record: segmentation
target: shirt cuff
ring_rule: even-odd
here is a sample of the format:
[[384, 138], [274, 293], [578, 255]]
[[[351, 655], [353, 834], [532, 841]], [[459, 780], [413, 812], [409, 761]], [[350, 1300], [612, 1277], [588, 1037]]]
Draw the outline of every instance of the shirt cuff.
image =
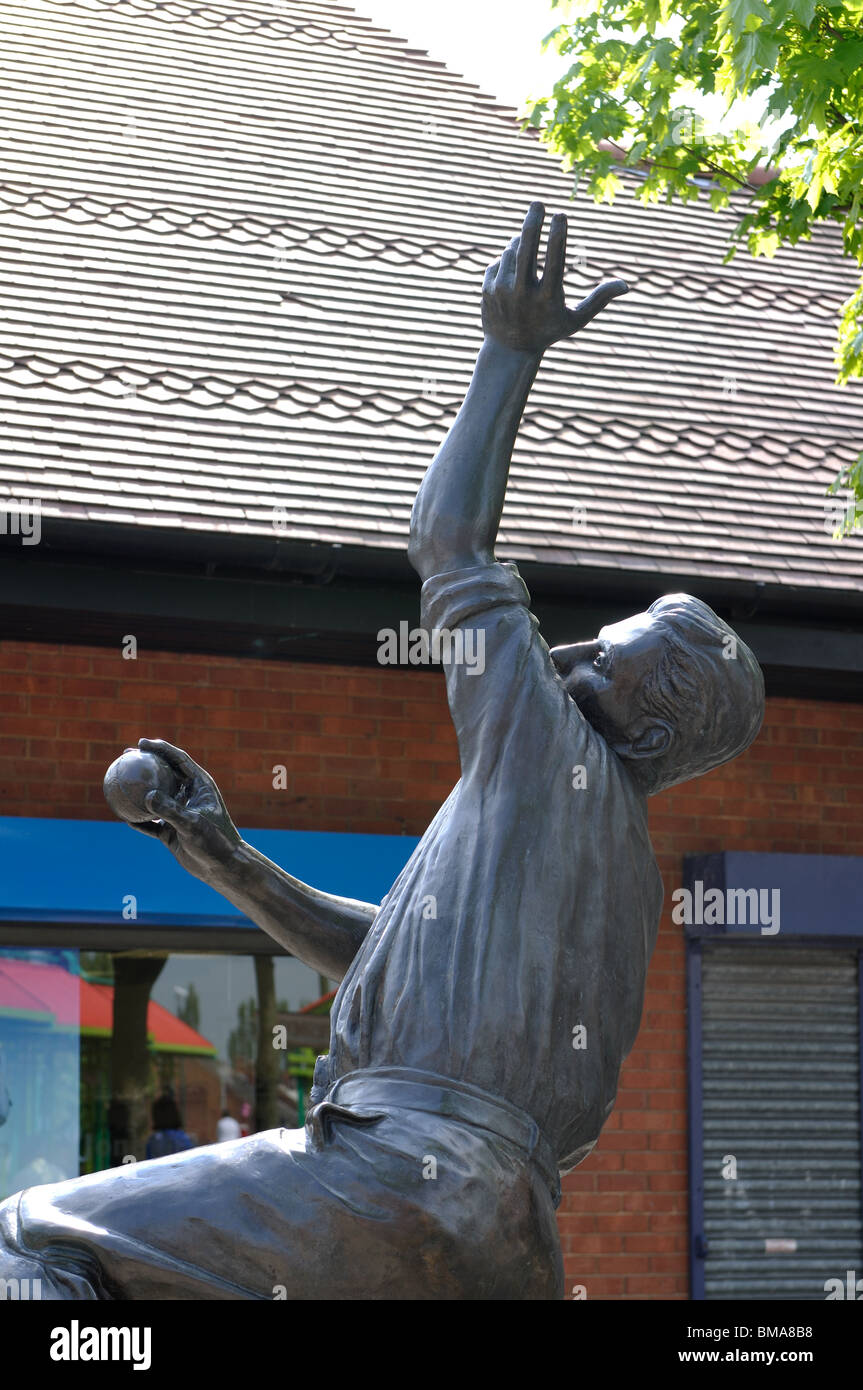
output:
[[469, 619], [500, 606], [514, 604], [529, 609], [530, 595], [515, 565], [509, 562], [496, 562], [492, 564], [453, 571], [428, 578], [421, 588], [421, 623], [425, 629], [452, 629]]

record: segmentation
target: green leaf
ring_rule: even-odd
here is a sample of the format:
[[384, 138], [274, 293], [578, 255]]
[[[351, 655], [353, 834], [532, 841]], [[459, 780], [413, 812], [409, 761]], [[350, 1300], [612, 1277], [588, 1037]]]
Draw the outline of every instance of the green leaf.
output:
[[790, 0], [789, 9], [793, 15], [804, 28], [808, 28], [811, 23], [815, 13], [815, 0]]

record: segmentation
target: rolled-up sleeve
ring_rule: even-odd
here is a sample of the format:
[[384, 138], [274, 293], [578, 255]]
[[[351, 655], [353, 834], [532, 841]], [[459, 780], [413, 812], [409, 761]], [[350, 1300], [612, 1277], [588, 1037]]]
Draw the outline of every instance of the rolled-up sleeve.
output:
[[530, 595], [514, 564], [498, 562], [430, 577], [423, 585], [421, 600], [422, 625], [434, 649], [438, 652], [446, 674], [448, 701], [458, 740], [463, 778], [491, 773], [516, 757], [529, 773], [529, 745], [536, 740], [546, 742], [568, 717], [567, 704], [573, 707], [554, 671], [548, 650], [539, 633], [538, 622], [529, 609]]
[[422, 585], [421, 608], [423, 626], [428, 630], [445, 628], [454, 629], [471, 618], [479, 619], [479, 626], [486, 626], [485, 617], [501, 607], [514, 605], [529, 611], [530, 595], [514, 564], [496, 562], [491, 565], [467, 568], [431, 577]]

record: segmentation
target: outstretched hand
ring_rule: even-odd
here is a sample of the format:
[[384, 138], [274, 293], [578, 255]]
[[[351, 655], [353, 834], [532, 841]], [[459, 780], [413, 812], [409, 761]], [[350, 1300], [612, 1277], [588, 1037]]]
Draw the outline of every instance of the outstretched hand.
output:
[[483, 287], [482, 319], [485, 336], [517, 350], [540, 354], [553, 343], [576, 333], [600, 312], [611, 299], [628, 292], [628, 285], [621, 279], [607, 281], [594, 290], [573, 309], [567, 309], [563, 285], [568, 219], [559, 212], [551, 218], [543, 275], [537, 275], [537, 256], [545, 212], [543, 203], [533, 202], [523, 222], [521, 235], [513, 239], [499, 260], [486, 271]]
[[195, 877], [207, 882], [213, 882], [242, 841], [213, 778], [186, 753], [165, 741], [142, 738], [138, 743], [139, 750], [160, 756], [177, 775], [181, 787], [174, 798], [157, 791], [149, 792], [145, 804], [154, 821], [136, 824], [134, 828], [161, 840], [185, 869]]

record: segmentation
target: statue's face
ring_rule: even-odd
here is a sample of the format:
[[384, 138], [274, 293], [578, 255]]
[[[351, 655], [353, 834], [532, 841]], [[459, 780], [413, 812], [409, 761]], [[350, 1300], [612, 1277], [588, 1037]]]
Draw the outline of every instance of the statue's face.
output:
[[642, 688], [646, 674], [651, 670], [660, 653], [663, 640], [659, 625], [653, 616], [644, 612], [601, 629], [599, 636], [591, 641], [555, 647], [550, 653], [567, 691], [589, 721], [610, 743], [628, 738], [643, 715]]

